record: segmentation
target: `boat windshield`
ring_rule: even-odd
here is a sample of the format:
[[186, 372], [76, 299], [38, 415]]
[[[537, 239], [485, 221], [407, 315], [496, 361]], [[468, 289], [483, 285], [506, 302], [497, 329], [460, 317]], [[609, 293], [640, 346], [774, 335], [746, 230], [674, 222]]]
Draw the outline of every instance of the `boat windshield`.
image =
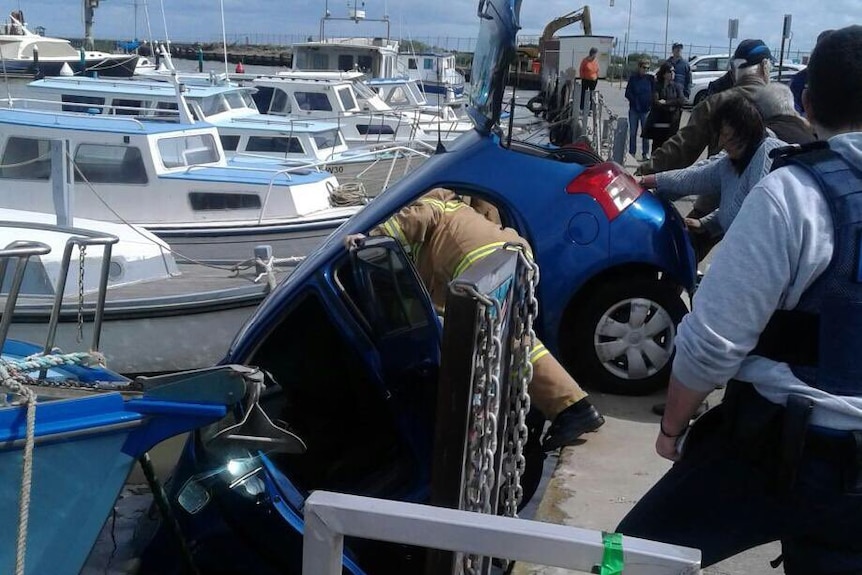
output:
[[257, 112], [258, 110], [250, 93], [244, 90], [240, 91], [225, 93], [225, 97], [229, 106], [232, 110], [250, 109]]
[[170, 169], [218, 162], [221, 158], [215, 139], [211, 133], [168, 137], [158, 139], [158, 150], [164, 167]]
[[480, 28], [472, 65], [470, 96], [471, 106], [470, 115], [479, 130], [488, 131], [499, 121], [507, 71], [509, 64], [515, 56], [518, 16], [521, 0], [481, 0], [479, 6]]
[[318, 150], [328, 149], [344, 145], [343, 144], [343, 140], [339, 131], [336, 127], [336, 129], [329, 130], [317, 133], [314, 136], [314, 140]]

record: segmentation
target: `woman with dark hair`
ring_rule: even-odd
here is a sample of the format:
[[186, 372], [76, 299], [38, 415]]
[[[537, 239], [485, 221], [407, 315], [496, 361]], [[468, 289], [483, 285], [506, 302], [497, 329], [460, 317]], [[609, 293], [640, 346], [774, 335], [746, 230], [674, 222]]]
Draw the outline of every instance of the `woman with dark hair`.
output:
[[668, 62], [663, 62], [657, 73], [651, 112], [652, 116], [652, 149], [654, 153], [667, 140], [679, 130], [682, 107], [685, 101], [680, 84], [674, 81], [675, 74], [673, 66]]
[[640, 181], [644, 187], [654, 188], [659, 196], [674, 200], [689, 195], [719, 195], [719, 208], [698, 219], [686, 218], [685, 222], [690, 232], [715, 237], [723, 235], [730, 226], [748, 193], [755, 184], [770, 171], [772, 163], [769, 151], [787, 144], [781, 140], [768, 136], [760, 112], [750, 100], [741, 94], [735, 94], [724, 101], [717, 107], [711, 119], [713, 131], [719, 134], [719, 142], [723, 152], [687, 168], [645, 176]]

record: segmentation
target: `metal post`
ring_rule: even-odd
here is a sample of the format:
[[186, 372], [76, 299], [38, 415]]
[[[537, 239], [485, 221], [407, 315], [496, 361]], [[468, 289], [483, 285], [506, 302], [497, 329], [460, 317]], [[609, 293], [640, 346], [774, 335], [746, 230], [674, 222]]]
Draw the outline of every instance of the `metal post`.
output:
[[667, 0], [666, 7], [666, 23], [665, 27], [664, 50], [665, 55], [667, 52], [668, 39], [669, 19], [670, 0]]
[[69, 177], [69, 163], [67, 158], [68, 142], [64, 140], [51, 140], [51, 174], [54, 209], [56, 216], [56, 222], [57, 226], [72, 227], [74, 218], [74, 186]]

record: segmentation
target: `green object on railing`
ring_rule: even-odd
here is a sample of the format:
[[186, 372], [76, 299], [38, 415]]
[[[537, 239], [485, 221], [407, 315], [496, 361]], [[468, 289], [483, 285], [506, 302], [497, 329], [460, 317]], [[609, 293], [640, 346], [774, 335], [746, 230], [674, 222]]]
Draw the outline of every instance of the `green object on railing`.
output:
[[602, 536], [604, 549], [602, 561], [600, 569], [600, 575], [622, 575], [624, 566], [624, 560], [622, 540], [622, 534], [602, 532]]

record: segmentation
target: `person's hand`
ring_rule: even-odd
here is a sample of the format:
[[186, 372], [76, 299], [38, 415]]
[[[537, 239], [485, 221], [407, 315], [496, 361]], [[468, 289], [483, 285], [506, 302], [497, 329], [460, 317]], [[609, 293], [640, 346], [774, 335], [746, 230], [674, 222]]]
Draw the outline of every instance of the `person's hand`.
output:
[[352, 234], [345, 236], [344, 241], [345, 248], [349, 250], [361, 248], [363, 244], [366, 237], [364, 234], [358, 233], [356, 234]]
[[702, 223], [699, 219], [693, 218], [684, 218], [684, 222], [687, 228], [691, 231], [697, 233], [704, 231], [703, 228]]
[[639, 185], [644, 188], [651, 189], [656, 189], [656, 178], [654, 174], [650, 174], [642, 177], [638, 181]]
[[681, 456], [677, 449], [678, 438], [668, 437], [659, 432], [655, 446], [657, 454], [662, 457], [671, 461], [678, 461]]
[[658, 103], [663, 105], [666, 104], [666, 100], [664, 99], [660, 99], [659, 98]]

